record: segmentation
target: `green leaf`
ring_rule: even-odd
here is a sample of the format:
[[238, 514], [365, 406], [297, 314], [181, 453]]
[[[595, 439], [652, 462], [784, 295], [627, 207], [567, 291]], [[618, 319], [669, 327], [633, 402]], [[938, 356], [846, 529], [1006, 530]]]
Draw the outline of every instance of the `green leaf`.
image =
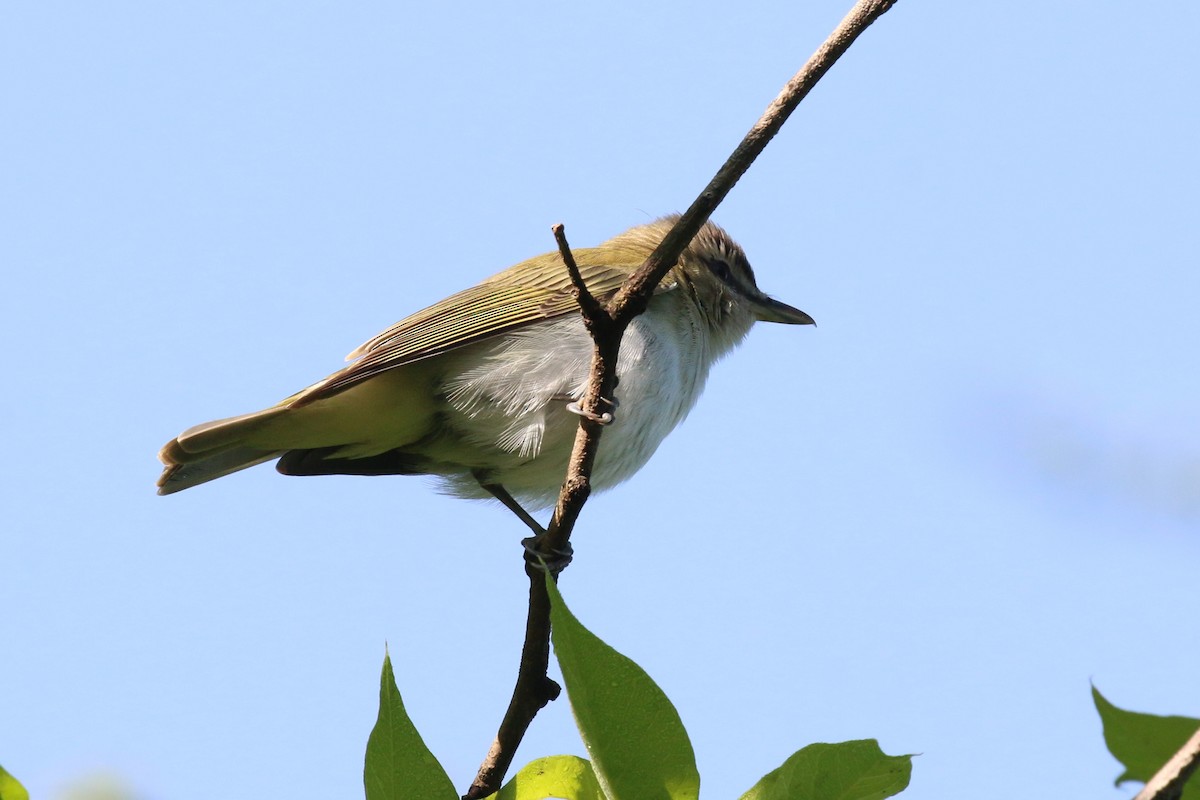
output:
[[561, 798], [565, 800], [606, 800], [590, 763], [585, 759], [574, 756], [561, 755], [537, 759], [524, 767], [496, 794], [492, 796], [492, 800], [542, 800], [546, 798]]
[[[1200, 727], [1200, 720], [1181, 716], [1159, 716], [1123, 710], [1113, 705], [1093, 686], [1092, 692], [1095, 705], [1102, 721], [1105, 741], [1110, 752], [1126, 769], [1115, 781], [1116, 786], [1128, 781], [1148, 782]], [[1182, 796], [1183, 800], [1200, 800], [1200, 784], [1192, 780], [1186, 785]]]
[[29, 795], [27, 790], [10, 774], [0, 765], [0, 800], [29, 800]]
[[699, 794], [699, 778], [692, 747], [676, 710], [662, 691], [638, 665], [597, 638], [571, 614], [553, 582], [547, 578], [547, 587], [552, 603], [552, 635], [556, 655], [561, 667], [570, 703], [601, 787], [610, 800], [695, 800]]
[[764, 776], [758, 783], [742, 796], [740, 800], [879, 800], [896, 795], [907, 787], [911, 772], [911, 756], [888, 756], [883, 753], [875, 740], [858, 740], [835, 744], [820, 743], [808, 745], [791, 756], [778, 768]]
[[407, 715], [395, 681], [389, 655], [385, 652], [381, 681], [378, 719], [368, 739], [364, 771], [364, 783], [367, 800], [458, 800], [458, 796], [448, 776], [424, 743], [412, 722]]

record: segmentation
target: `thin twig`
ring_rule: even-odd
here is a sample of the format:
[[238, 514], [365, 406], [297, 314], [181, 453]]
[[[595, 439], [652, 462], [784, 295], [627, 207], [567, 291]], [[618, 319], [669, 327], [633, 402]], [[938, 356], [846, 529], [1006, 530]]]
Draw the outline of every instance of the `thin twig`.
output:
[[642, 266], [627, 280], [608, 305], [609, 312], [619, 323], [643, 312], [656, 287], [715, 209], [779, 130], [793, 111], [823, 76], [866, 28], [891, 8], [898, 0], [859, 0], [853, 8], [805, 64], [789, 81], [709, 183]]
[[1133, 800], [1178, 800], [1182, 795], [1185, 784], [1200, 764], [1200, 729], [1198, 729], [1176, 753], [1151, 779], [1136, 796]]
[[[613, 397], [621, 338], [630, 321], [646, 310], [654, 290], [712, 213], [815, 84], [869, 25], [892, 7], [898, 0], [860, 0], [795, 76], [788, 83], [705, 188], [642, 265], [602, 309], [586, 288], [558, 226], [554, 232], [586, 320], [606, 320], [599, 324], [587, 324], [596, 345], [587, 387], [579, 404], [585, 414], [581, 416], [566, 475], [547, 535], [538, 542], [538, 549], [549, 554], [566, 549], [573, 527], [590, 493], [590, 478], [603, 426], [594, 420], [606, 398]], [[548, 604], [541, 575], [527, 565], [531, 586], [525, 645], [514, 695], [497, 736], [464, 800], [478, 800], [498, 790], [532, 716], [545, 704], [550, 629]], [[526, 668], [537, 673], [528, 676]]]
[[[464, 796], [465, 800], [487, 796], [498, 788], [515, 755], [516, 749], [537, 712], [561, 693], [561, 687], [548, 677], [550, 614], [550, 603], [541, 569], [535, 562], [537, 553], [526, 551], [526, 571], [530, 579], [529, 600], [525, 637], [517, 679], [510, 703], [493, 743], [469, 791]], [[552, 231], [573, 285], [587, 328], [596, 339], [609, 336], [612, 322], [607, 312], [586, 286], [572, 253], [562, 224], [554, 224]], [[553, 522], [545, 537], [536, 543], [538, 552], [549, 554], [560, 548], [547, 541], [556, 536]], [[584, 479], [583, 492], [589, 492], [590, 463], [583, 471]], [[603, 427], [592, 420], [583, 420], [599, 429]]]
[[[789, 81], [709, 183], [638, 270], [626, 281], [606, 306], [614, 328], [610, 336], [593, 336], [596, 346], [589, 382], [579, 406], [586, 412], [596, 414], [606, 397], [613, 397], [621, 336], [630, 321], [645, 310], [656, 287], [715, 209], [779, 130], [792, 112], [823, 76], [866, 28], [894, 5], [897, 0], [860, 0], [805, 64]], [[602, 427], [583, 416], [581, 420], [564, 483], [546, 541], [557, 549], [565, 547], [590, 489], [590, 472]]]
[[569, 247], [562, 224], [557, 224], [552, 228], [565, 265], [574, 283], [585, 324], [595, 345], [588, 383], [578, 405], [583, 411], [564, 482], [546, 535], [539, 544], [538, 551], [552, 556], [567, 549], [574, 524], [591, 491], [591, 474], [604, 426], [599, 420], [601, 403], [614, 396], [616, 385], [616, 365], [624, 329], [628, 323], [618, 323], [607, 309], [592, 296], [584, 283]]
[[475, 800], [486, 797], [498, 790], [513, 759], [519, 744], [537, 712], [561, 693], [561, 687], [548, 676], [549, 649], [550, 603], [542, 573], [528, 563], [526, 569], [530, 579], [529, 602], [525, 637], [517, 679], [510, 702], [494, 740], [464, 800]]
[[585, 322], [592, 323], [598, 318], [608, 315], [603, 307], [590, 292], [581, 274], [566, 238], [564, 226], [560, 223], [556, 223], [552, 228], [552, 232], [558, 245], [560, 254], [566, 267], [575, 291], [575, 296], [583, 314]]

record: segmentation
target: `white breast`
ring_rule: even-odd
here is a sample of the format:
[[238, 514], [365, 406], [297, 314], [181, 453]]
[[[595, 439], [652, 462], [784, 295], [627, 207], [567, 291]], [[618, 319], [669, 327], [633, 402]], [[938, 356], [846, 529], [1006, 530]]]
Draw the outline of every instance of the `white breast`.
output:
[[[566, 403], [583, 395], [593, 347], [580, 317], [570, 316], [524, 329], [470, 348], [450, 360], [452, 368], [444, 384], [447, 427], [472, 454], [487, 455], [483, 467], [512, 494], [531, 508], [551, 506], [559, 492], [579, 418], [566, 410]], [[624, 336], [618, 366], [617, 408], [614, 422], [604, 430], [592, 479], [594, 488], [601, 490], [625, 480], [643, 466], [669, 432], [686, 416], [700, 395], [714, 357], [698, 316], [678, 292], [657, 295], [648, 312], [634, 320]], [[447, 475], [449, 492], [468, 497], [487, 496], [472, 477]]]

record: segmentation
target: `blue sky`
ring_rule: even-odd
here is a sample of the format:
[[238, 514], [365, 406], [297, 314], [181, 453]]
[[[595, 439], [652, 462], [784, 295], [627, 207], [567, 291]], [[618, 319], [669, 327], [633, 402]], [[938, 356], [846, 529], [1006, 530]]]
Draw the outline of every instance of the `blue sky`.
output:
[[[343, 354], [400, 317], [552, 245], [552, 222], [581, 247], [688, 204], [786, 80], [841, 18], [849, 2], [415, 5], [375, 3], [9, 3], [0, 22], [0, 255], [0, 339], [6, 352], [0, 596], [0, 762], [40, 797], [65, 797], [80, 781], [114, 780], [135, 798], [357, 797], [385, 641], [410, 712], [460, 789], [468, 784], [509, 698], [525, 610], [519, 524], [497, 505], [449, 500], [420, 479], [284, 479], [265, 466], [167, 499], [154, 496], [157, 447], [188, 425], [265, 406], [339, 367]], [[714, 216], [747, 250], [763, 289], [815, 316], [817, 329], [762, 325], [713, 375], [700, 405], [636, 478], [586, 508], [562, 589], [583, 622], [649, 670], [675, 702], [696, 746], [706, 798], [735, 797], [806, 742], [876, 737], [888, 753], [918, 753], [909, 797], [1122, 796], [1090, 703], [1089, 680], [1120, 706], [1196, 716], [1194, 611], [1200, 501], [1197, 79], [1196, 4], [1092, 2], [937, 3], [902, 0], [829, 74]], [[564, 702], [538, 717], [517, 759], [582, 750]]]

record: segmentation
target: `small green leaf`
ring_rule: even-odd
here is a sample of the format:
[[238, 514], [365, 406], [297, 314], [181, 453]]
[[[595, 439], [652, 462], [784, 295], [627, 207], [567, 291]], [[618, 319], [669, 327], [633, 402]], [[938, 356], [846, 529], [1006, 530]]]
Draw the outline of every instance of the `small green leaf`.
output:
[[547, 578], [547, 587], [552, 603], [552, 635], [556, 655], [561, 667], [570, 703], [600, 784], [609, 800], [696, 800], [700, 783], [693, 750], [678, 713], [662, 691], [638, 665], [603, 642], [588, 630], [571, 614], [553, 582]]
[[364, 779], [367, 800], [458, 800], [458, 796], [447, 774], [426, 746], [406, 713], [401, 697], [396, 685], [389, 656], [386, 652], [381, 677], [379, 711], [377, 721], [369, 737], [365, 758]]
[[537, 759], [524, 767], [496, 794], [492, 796], [492, 800], [543, 800], [547, 798], [561, 798], [565, 800], [606, 800], [591, 765], [587, 760], [575, 756], [561, 755]]
[[0, 800], [29, 800], [29, 795], [27, 790], [10, 774], [0, 765]]
[[[1093, 686], [1092, 692], [1095, 705], [1102, 721], [1105, 741], [1110, 752], [1126, 769], [1115, 781], [1116, 786], [1128, 781], [1148, 782], [1200, 727], [1200, 720], [1181, 716], [1159, 716], [1123, 710], [1113, 705]], [[1200, 800], [1200, 786], [1193, 779], [1185, 787], [1182, 800]]]
[[739, 800], [879, 800], [898, 794], [907, 787], [911, 773], [911, 756], [888, 756], [882, 752], [875, 740], [859, 740], [835, 744], [816, 743], [805, 747], [788, 758], [780, 767], [766, 775]]

